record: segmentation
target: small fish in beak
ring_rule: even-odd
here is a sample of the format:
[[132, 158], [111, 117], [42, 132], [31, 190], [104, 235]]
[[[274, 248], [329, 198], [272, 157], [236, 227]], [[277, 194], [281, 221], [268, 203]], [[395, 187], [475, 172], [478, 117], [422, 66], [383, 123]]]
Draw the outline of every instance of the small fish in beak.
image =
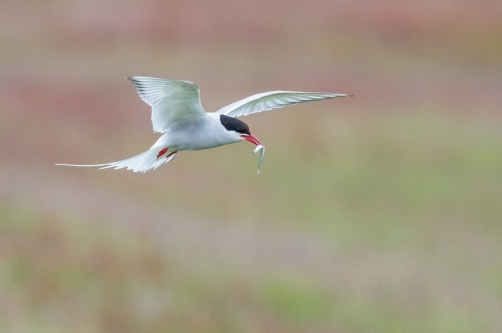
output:
[[258, 170], [258, 174], [259, 174], [265, 151], [265, 150], [264, 146], [260, 143], [255, 148], [252, 153], [254, 154], [260, 150], [261, 150], [260, 157], [259, 156]]

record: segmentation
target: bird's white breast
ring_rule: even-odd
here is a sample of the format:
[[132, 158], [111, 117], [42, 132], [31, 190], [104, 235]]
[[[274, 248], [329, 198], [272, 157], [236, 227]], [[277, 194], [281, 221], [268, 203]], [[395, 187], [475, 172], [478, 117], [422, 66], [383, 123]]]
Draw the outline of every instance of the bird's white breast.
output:
[[169, 129], [153, 146], [169, 147], [170, 150], [196, 150], [207, 149], [237, 142], [243, 140], [238, 133], [231, 131], [227, 131], [222, 125], [220, 121], [220, 115], [208, 112], [207, 117], [193, 122], [177, 124]]

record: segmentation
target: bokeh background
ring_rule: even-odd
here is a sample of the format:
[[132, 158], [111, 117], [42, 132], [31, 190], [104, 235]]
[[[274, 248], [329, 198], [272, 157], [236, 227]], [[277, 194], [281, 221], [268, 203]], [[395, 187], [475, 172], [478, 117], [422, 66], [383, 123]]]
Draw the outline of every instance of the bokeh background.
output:
[[[0, 332], [122, 332], [502, 332], [502, 2], [497, 0], [401, 1], [388, 0], [230, 1], [2, 0], [0, 14]], [[257, 156], [251, 154], [253, 145], [241, 143], [206, 151], [180, 153], [174, 161], [146, 174], [85, 168], [56, 167], [53, 163], [100, 163], [120, 160], [146, 150], [159, 137], [151, 131], [150, 111], [124, 76], [149, 75], [194, 81], [200, 86], [203, 107], [209, 112], [252, 94], [270, 90], [326, 91], [352, 94], [356, 96], [295, 106], [243, 118], [268, 149], [260, 176], [256, 176]]]

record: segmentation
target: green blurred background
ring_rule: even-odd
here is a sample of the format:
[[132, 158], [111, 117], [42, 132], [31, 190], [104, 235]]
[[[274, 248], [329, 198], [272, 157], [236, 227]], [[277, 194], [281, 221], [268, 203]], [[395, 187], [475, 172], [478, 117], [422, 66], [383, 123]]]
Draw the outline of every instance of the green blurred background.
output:
[[[502, 332], [502, 1], [399, 1], [387, 0], [231, 1], [3, 0], [0, 17], [0, 332], [29, 332], [148, 332]], [[326, 91], [352, 94], [356, 97], [300, 105], [243, 118], [268, 149], [260, 176], [256, 176], [257, 155], [251, 155], [252, 145], [241, 143], [206, 151], [180, 153], [174, 161], [148, 173], [57, 167], [53, 163], [100, 163], [120, 160], [146, 150], [159, 137], [151, 132], [150, 111], [124, 76], [147, 75], [194, 81], [200, 86], [203, 107], [209, 112], [252, 94], [272, 90]]]

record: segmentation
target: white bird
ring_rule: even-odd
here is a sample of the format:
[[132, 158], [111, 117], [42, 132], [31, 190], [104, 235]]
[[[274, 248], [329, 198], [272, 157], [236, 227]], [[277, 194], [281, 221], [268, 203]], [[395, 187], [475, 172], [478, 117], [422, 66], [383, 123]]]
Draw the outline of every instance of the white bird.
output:
[[260, 141], [251, 133], [247, 124], [235, 118], [242, 116], [295, 104], [353, 95], [341, 94], [312, 92], [274, 91], [256, 94], [233, 103], [220, 109], [216, 112], [206, 113], [201, 105], [198, 86], [193, 82], [160, 78], [140, 76], [127, 77], [134, 85], [139, 95], [152, 109], [151, 118], [154, 132], [164, 133], [150, 149], [138, 155], [117, 162], [89, 165], [61, 164], [56, 165], [121, 169], [126, 168], [135, 172], [146, 172], [172, 160], [179, 151], [208, 149], [245, 140], [257, 145], [255, 152], [262, 148], [260, 163], [263, 156], [263, 147]]

